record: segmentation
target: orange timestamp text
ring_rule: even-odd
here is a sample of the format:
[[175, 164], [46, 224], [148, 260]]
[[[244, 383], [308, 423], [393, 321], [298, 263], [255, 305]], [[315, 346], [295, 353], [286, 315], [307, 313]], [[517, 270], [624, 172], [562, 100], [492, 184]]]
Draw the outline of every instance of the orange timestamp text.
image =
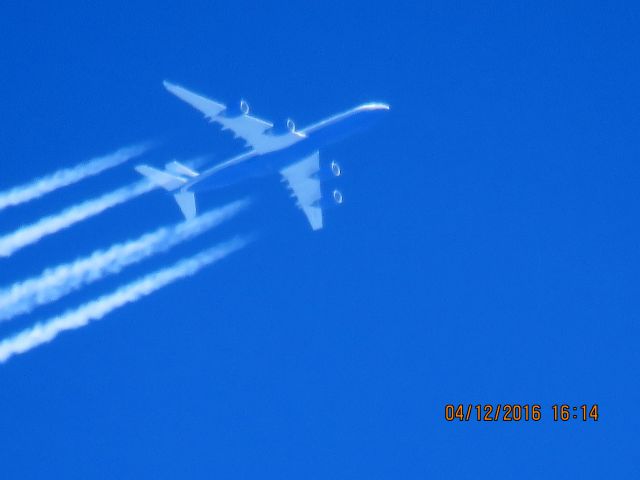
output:
[[[543, 417], [543, 407], [539, 404], [445, 404], [445, 420], [449, 422], [457, 421], [516, 422], [523, 421], [539, 422]], [[598, 404], [587, 405], [553, 404], [551, 408], [551, 417], [553, 421], [567, 422], [572, 420], [585, 421], [598, 421], [599, 415], [599, 409]]]

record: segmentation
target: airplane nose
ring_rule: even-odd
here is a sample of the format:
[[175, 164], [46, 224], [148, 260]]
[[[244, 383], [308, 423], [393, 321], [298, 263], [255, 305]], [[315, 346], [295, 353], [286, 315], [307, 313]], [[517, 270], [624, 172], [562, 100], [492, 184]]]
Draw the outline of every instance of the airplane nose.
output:
[[387, 104], [383, 103], [369, 103], [361, 106], [360, 109], [363, 110], [373, 111], [374, 110], [389, 110], [390, 108], [391, 107]]

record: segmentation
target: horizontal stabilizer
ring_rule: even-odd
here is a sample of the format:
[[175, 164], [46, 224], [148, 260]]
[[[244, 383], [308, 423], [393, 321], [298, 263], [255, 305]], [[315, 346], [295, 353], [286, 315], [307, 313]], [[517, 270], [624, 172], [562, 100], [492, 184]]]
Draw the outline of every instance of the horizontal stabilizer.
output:
[[162, 187], [168, 191], [172, 191], [185, 184], [187, 180], [179, 176], [163, 171], [154, 168], [146, 165], [140, 165], [135, 167], [138, 172], [149, 179], [154, 185]]
[[196, 207], [195, 196], [193, 192], [187, 192], [181, 192], [174, 194], [174, 197], [186, 219], [190, 220], [196, 217]]

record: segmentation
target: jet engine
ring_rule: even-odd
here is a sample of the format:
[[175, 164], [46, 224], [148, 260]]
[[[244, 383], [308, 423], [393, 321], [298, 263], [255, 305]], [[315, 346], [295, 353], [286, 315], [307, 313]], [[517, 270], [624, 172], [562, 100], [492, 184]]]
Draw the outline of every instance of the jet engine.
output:
[[341, 176], [342, 173], [340, 165], [335, 161], [332, 161], [330, 165], [331, 170], [332, 174], [336, 177]]
[[287, 119], [286, 124], [286, 126], [289, 131], [289, 132], [294, 133], [295, 131], [295, 124], [293, 120], [291, 119]]
[[249, 105], [245, 100], [241, 100], [240, 103], [240, 110], [244, 115], [248, 115], [250, 111], [250, 109]]
[[336, 204], [342, 204], [343, 202], [343, 196], [341, 192], [337, 189], [334, 189], [332, 193], [332, 195], [333, 199]]

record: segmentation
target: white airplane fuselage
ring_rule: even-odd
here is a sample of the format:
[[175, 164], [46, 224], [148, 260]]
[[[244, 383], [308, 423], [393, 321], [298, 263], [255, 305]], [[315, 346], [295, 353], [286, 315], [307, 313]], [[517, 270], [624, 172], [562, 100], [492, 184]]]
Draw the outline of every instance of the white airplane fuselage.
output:
[[[261, 150], [255, 149], [243, 153], [203, 171], [180, 188], [182, 192], [197, 192], [221, 188], [241, 182], [246, 179], [276, 174], [285, 167], [301, 159], [326, 146], [334, 143], [356, 132], [364, 129], [374, 123], [389, 109], [389, 105], [378, 103], [369, 103], [354, 108], [311, 125], [299, 131], [288, 132], [280, 136], [274, 135], [273, 147]], [[278, 137], [283, 140], [278, 142]]]
[[[220, 125], [244, 141], [250, 149], [217, 165], [199, 172], [175, 160], [166, 164], [164, 170], [147, 165], [139, 165], [134, 168], [154, 184], [172, 193], [184, 217], [188, 220], [197, 216], [196, 193], [205, 190], [217, 189], [236, 184], [247, 179], [279, 173], [295, 199], [297, 207], [303, 211], [312, 229], [317, 230], [323, 228], [323, 206], [322, 197], [320, 149], [369, 126], [389, 110], [389, 106], [381, 103], [367, 103], [325, 119], [298, 131], [291, 120], [287, 121], [287, 130], [283, 133], [276, 132], [271, 123], [251, 115], [247, 102], [240, 101], [240, 115], [228, 116], [226, 106], [178, 85], [165, 81], [164, 86], [172, 94], [201, 112], [209, 121]], [[342, 203], [342, 193], [334, 189], [331, 195], [336, 203]], [[330, 168], [333, 175], [340, 175], [340, 167], [332, 161]]]

